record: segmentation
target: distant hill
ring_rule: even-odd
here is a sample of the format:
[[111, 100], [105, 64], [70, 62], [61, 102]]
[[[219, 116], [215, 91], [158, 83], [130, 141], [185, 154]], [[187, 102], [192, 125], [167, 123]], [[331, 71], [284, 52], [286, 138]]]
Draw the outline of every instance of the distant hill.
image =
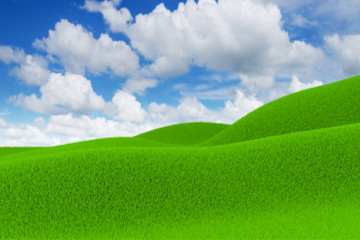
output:
[[212, 123], [200, 122], [194, 123], [186, 123], [173, 125], [153, 130], [139, 135], [134, 138], [141, 139], [146, 139], [161, 142], [172, 144], [181, 145], [191, 145], [200, 143], [208, 139], [218, 133], [229, 127], [229, 125], [223, 124]]
[[204, 145], [218, 145], [250, 140], [260, 138], [310, 130], [338, 126], [360, 122], [360, 76], [356, 76], [345, 80], [294, 93], [264, 105], [239, 120], [212, 138], [204, 142]]

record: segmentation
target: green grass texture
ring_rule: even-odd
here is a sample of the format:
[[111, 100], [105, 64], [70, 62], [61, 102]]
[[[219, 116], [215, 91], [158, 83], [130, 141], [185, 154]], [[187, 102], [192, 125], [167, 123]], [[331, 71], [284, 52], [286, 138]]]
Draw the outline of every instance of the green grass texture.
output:
[[[352, 96], [360, 89], [358, 77], [293, 94], [268, 104], [244, 117], [258, 119], [268, 106], [274, 109], [273, 104], [279, 113], [284, 112], [280, 107], [293, 109], [286, 105], [286, 100], [302, 109], [312, 109], [303, 105], [311, 104], [311, 100], [324, 103], [316, 106], [321, 109], [299, 114], [299, 121], [304, 121], [311, 115], [320, 119], [310, 128], [299, 122], [296, 127], [286, 128], [279, 123], [291, 121], [279, 118], [277, 131], [258, 127], [252, 136], [242, 137], [243, 131], [240, 125], [242, 119], [230, 126], [204, 123], [182, 124], [163, 128], [131, 138], [113, 138], [94, 140], [47, 148], [0, 148], [0, 239], [360, 239], [360, 122], [355, 114], [360, 107], [348, 106], [345, 97], [332, 100], [340, 107], [328, 106], [320, 96], [327, 97], [336, 92], [332, 87], [337, 84], [343, 95], [356, 100], [359, 96]], [[348, 120], [344, 118], [331, 119], [325, 124], [320, 121], [325, 115], [319, 116], [313, 112], [320, 112], [329, 116], [347, 116]], [[184, 140], [177, 136], [172, 138], [171, 134], [182, 135], [186, 139], [186, 130], [194, 135], [194, 139]], [[223, 138], [231, 132], [233, 136], [227, 145]], [[324, 109], [335, 108], [338, 114]], [[278, 119], [272, 115], [266, 120]], [[199, 136], [193, 133], [199, 128]]]
[[141, 138], [155, 141], [178, 145], [192, 145], [200, 143], [206, 140], [227, 128], [230, 125], [213, 123], [198, 122], [196, 123], [186, 123], [169, 126], [157, 129], [139, 135], [135, 138]]
[[289, 133], [336, 126], [360, 122], [360, 76], [356, 76], [348, 79], [318, 87], [294, 93], [269, 103], [255, 110], [212, 138], [205, 142], [204, 145], [217, 145], [243, 141], [270, 136], [280, 135]]
[[8, 155], [19, 153], [26, 152], [30, 150], [34, 150], [39, 148], [31, 147], [0, 147], [0, 157], [4, 157]]

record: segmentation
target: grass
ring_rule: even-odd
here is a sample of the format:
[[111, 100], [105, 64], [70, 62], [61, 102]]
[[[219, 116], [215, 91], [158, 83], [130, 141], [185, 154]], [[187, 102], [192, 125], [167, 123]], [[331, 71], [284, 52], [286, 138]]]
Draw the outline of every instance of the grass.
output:
[[252, 112], [212, 138], [205, 141], [204, 145], [216, 145], [244, 141], [259, 138], [315, 129], [337, 126], [360, 122], [360, 76], [356, 76], [345, 80], [295, 93], [276, 100], [265, 105]]
[[181, 145], [192, 145], [200, 143], [206, 140], [227, 128], [230, 125], [214, 123], [196, 122], [198, 123], [186, 123], [169, 126], [157, 129], [138, 135], [136, 138], [146, 139], [161, 142], [172, 144]]
[[19, 159], [21, 158], [25, 159], [29, 157], [29, 155], [30, 155], [35, 152], [35, 153], [40, 152], [44, 152], [45, 148], [37, 147], [0, 147], [0, 162], [11, 161], [15, 159]]
[[[132, 138], [117, 138], [96, 140], [49, 148], [30, 149], [26, 152], [4, 149], [0, 150], [0, 163], [0, 239], [202, 239], [359, 239], [360, 209], [360, 121], [355, 118], [342, 124], [337, 120], [329, 120], [331, 126], [317, 123], [313, 129], [292, 128], [288, 131], [269, 132], [260, 128], [254, 136], [244, 141], [238, 141], [241, 137], [241, 120], [230, 126], [197, 123], [168, 127]], [[180, 139], [165, 137], [171, 133], [183, 134], [187, 128], [192, 131], [199, 129], [213, 144], [226, 134], [233, 133], [232, 143], [207, 146], [198, 146], [203, 135], [193, 140], [191, 145]], [[329, 87], [325, 86], [290, 95], [289, 99], [308, 91], [312, 93], [307, 97], [315, 99]], [[350, 116], [346, 101], [336, 111], [343, 111], [343, 115]], [[346, 80], [339, 83], [348, 85], [350, 81]], [[256, 116], [256, 111], [246, 117]], [[344, 90], [343, 94], [354, 97]], [[206, 128], [212, 129], [208, 134]]]
[[26, 152], [30, 150], [34, 150], [39, 148], [31, 147], [0, 147], [0, 157], [4, 157], [9, 155], [14, 154]]

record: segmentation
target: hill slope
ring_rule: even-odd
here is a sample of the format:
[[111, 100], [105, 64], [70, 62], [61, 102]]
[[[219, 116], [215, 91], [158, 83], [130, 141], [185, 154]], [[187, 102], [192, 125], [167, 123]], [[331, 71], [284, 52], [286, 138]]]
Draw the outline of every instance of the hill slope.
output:
[[32, 151], [30, 155], [41, 155], [50, 153], [55, 151], [58, 152], [62, 151], [64, 152], [76, 150], [89, 150], [109, 148], [118, 148], [119, 150], [123, 148], [134, 147], [162, 148], [167, 147], [178, 147], [192, 145], [199, 143], [213, 136], [229, 126], [225, 124], [209, 123], [200, 122], [198, 123], [191, 123], [177, 124], [153, 130], [139, 135], [135, 137], [119, 137], [98, 139], [67, 144], [55, 147], [41, 148], [0, 148], [0, 161], [10, 161], [14, 159], [26, 159], [30, 154], [28, 151]]
[[0, 147], [0, 158], [14, 154], [22, 153], [33, 150], [37, 149], [39, 148], [33, 147]]
[[[288, 238], [295, 235], [307, 238], [329, 237], [328, 225], [332, 226], [332, 231], [341, 236], [348, 234], [360, 238], [357, 224], [343, 226], [344, 222], [339, 223], [338, 218], [360, 222], [360, 191], [358, 183], [360, 179], [360, 166], [358, 161], [360, 157], [360, 124], [337, 127], [284, 135], [216, 147], [190, 148], [150, 148], [144, 147], [108, 148], [89, 150], [54, 151], [30, 156], [25, 159], [0, 162], [0, 236], [5, 239], [28, 238], [40, 239], [67, 238], [146, 238], [149, 234], [156, 239], [170, 237], [187, 238], [196, 235], [201, 239], [205, 236], [217, 236], [223, 238], [234, 236], [254, 237]], [[264, 224], [264, 215], [273, 222]], [[300, 218], [302, 222], [298, 225], [295, 220]]]
[[190, 145], [197, 144], [206, 140], [227, 128], [230, 125], [222, 124], [201, 122], [195, 123], [187, 123], [179, 124], [168, 126], [150, 131], [139, 135], [134, 138], [141, 139], [146, 139], [161, 142], [178, 145]]
[[214, 145], [231, 143], [272, 136], [329, 127], [338, 126], [360, 122], [360, 76], [352, 78], [295, 93], [284, 97], [269, 103], [250, 113], [236, 122], [226, 129], [204, 143], [204, 145]]

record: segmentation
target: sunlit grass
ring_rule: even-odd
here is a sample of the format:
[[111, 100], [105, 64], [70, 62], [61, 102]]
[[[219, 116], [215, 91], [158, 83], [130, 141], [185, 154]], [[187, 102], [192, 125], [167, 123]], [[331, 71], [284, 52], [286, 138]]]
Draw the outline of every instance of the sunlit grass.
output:
[[[274, 130], [266, 131], [258, 121], [266, 109], [248, 115], [248, 124], [251, 116], [260, 124], [255, 132], [255, 125], [251, 125], [256, 135], [243, 138], [239, 135], [244, 133], [242, 120], [230, 126], [200, 123], [185, 124], [167, 127], [132, 138], [111, 138], [83, 142], [48, 148], [0, 148], [0, 239], [193, 239], [360, 239], [359, 225], [360, 221], [360, 123], [352, 123], [357, 121], [356, 111], [359, 107], [348, 106], [346, 101], [337, 109], [351, 120], [340, 120], [333, 116], [341, 113], [327, 113], [335, 119], [328, 120], [330, 127], [318, 120], [311, 130], [303, 125], [283, 131], [283, 124]], [[227, 136], [234, 143], [209, 146], [198, 144], [204, 140], [212, 144]], [[309, 98], [317, 99], [317, 92], [322, 92], [325, 87], [309, 90]], [[358, 85], [347, 80], [343, 84], [356, 89]], [[354, 100], [353, 92], [344, 90], [343, 94]], [[303, 96], [305, 91], [288, 97]]]
[[360, 122], [360, 75], [352, 78], [292, 94], [269, 103], [252, 112], [204, 143], [202, 145], [212, 145], [225, 144], [259, 138], [309, 130], [343, 125]]

